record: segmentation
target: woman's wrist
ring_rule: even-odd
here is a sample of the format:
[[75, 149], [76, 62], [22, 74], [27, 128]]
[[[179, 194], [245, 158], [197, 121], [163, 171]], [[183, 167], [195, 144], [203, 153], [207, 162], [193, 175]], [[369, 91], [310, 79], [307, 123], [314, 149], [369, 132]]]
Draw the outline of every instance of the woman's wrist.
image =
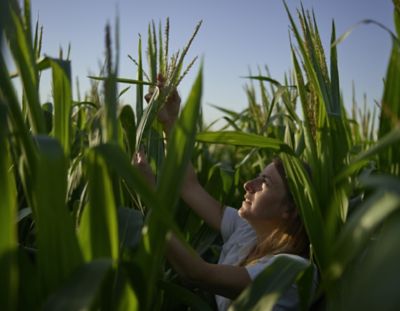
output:
[[164, 133], [168, 136], [172, 130], [173, 127], [175, 123], [175, 120], [171, 121], [168, 121], [163, 123], [162, 126], [163, 124], [163, 129]]

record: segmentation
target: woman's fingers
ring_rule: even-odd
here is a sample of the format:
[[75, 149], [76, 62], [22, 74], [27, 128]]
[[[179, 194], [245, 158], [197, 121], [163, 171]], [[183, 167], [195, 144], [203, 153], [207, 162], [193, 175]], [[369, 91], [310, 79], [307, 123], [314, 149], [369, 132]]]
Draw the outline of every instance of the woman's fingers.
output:
[[[164, 104], [161, 108], [158, 113], [158, 119], [164, 126], [164, 130], [166, 127], [170, 128], [175, 122], [178, 116], [180, 108], [181, 99], [176, 88], [174, 86], [168, 94]], [[155, 92], [165, 92], [165, 88], [166, 78], [162, 74], [158, 74], [157, 78], [157, 82], [156, 86], [149, 87], [149, 91], [144, 97], [147, 103], [149, 104]]]
[[135, 152], [133, 159], [134, 164], [143, 165], [144, 165], [148, 164], [147, 159], [147, 158], [143, 149], [142, 147], [138, 152]]
[[147, 103], [149, 103], [153, 94], [151, 93], [147, 93], [144, 97]]
[[155, 86], [150, 86], [149, 89], [148, 93], [147, 93], [144, 97], [147, 103], [149, 103], [155, 91]]
[[168, 114], [172, 117], [177, 117], [177, 116], [179, 113], [181, 99], [176, 89], [177, 88], [174, 88], [169, 95], [166, 102], [166, 108], [168, 112]]
[[163, 88], [165, 84], [166, 79], [160, 72], [157, 76], [157, 85], [159, 88]]

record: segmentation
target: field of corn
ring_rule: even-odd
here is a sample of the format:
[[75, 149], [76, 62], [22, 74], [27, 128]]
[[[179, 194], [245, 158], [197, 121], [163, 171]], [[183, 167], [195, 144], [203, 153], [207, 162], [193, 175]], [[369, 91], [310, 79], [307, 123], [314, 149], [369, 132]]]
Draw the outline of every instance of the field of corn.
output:
[[[227, 125], [218, 129], [204, 125], [201, 108], [202, 69], [186, 59], [187, 52], [200, 26], [196, 27], [186, 46], [178, 53], [169, 54], [169, 20], [163, 27], [150, 23], [147, 43], [142, 56], [142, 41], [138, 42], [136, 77], [118, 77], [118, 52], [108, 27], [105, 36], [106, 57], [103, 69], [97, 77], [92, 77], [92, 87], [83, 100], [74, 98], [71, 83], [72, 61], [62, 55], [58, 58], [44, 57], [41, 48], [42, 37], [39, 23], [35, 28], [30, 15], [30, 0], [25, 0], [22, 9], [12, 0], [0, 2], [0, 39], [2, 46], [0, 57], [0, 310], [212, 310], [212, 296], [200, 290], [186, 287], [164, 259], [165, 235], [170, 229], [210, 262], [217, 260], [221, 244], [220, 237], [187, 208], [179, 197], [185, 167], [191, 160], [203, 185], [225, 205], [240, 207], [243, 195], [242, 183], [255, 175], [277, 154], [284, 162], [292, 191], [299, 207], [311, 242], [312, 258], [319, 271], [320, 283], [315, 296], [310, 295], [313, 267], [283, 258], [266, 269], [233, 303], [232, 310], [269, 310], [282, 292], [294, 282], [298, 284], [302, 310], [400, 310], [400, 256], [400, 1], [393, 1], [395, 33], [391, 33], [392, 48], [384, 83], [383, 96], [374, 108], [345, 103], [342, 97], [336, 47], [343, 38], [337, 38], [333, 23], [329, 51], [324, 51], [318, 29], [315, 15], [300, 7], [296, 16], [286, 8], [291, 29], [292, 71], [284, 81], [279, 82], [263, 72], [250, 76], [246, 89], [249, 106], [239, 113], [221, 108]], [[166, 146], [156, 114], [171, 89], [179, 85], [188, 70], [199, 70], [188, 98], [183, 98], [180, 117]], [[158, 178], [155, 192], [131, 163], [133, 154], [141, 148], [145, 150]], [[46, 70], [52, 73], [52, 103], [41, 103], [39, 91], [40, 75]], [[156, 88], [148, 106], [144, 100], [148, 87], [154, 88], [158, 72], [167, 77], [167, 87], [160, 93]], [[136, 88], [136, 102], [122, 105], [119, 99], [129, 85]], [[7, 68], [4, 50], [9, 49], [17, 71], [11, 73]], [[302, 159], [310, 164], [313, 174], [311, 182], [303, 169]], [[22, 93], [16, 90], [17, 83], [22, 85]]]

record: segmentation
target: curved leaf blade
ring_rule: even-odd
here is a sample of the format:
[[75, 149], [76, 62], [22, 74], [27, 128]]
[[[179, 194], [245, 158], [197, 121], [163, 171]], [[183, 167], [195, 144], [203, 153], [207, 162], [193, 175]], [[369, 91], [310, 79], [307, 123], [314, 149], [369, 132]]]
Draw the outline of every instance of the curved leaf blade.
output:
[[81, 266], [75, 271], [73, 273], [66, 283], [64, 284], [51, 295], [44, 305], [44, 310], [64, 311], [85, 310], [90, 310], [93, 305], [100, 290], [102, 283], [112, 266], [112, 261], [108, 259], [97, 259]]
[[44, 294], [48, 293], [67, 279], [72, 271], [83, 262], [73, 223], [65, 202], [67, 187], [67, 175], [66, 160], [61, 146], [57, 140], [43, 136], [38, 136], [37, 141], [39, 150], [38, 157], [38, 167], [34, 181], [32, 191], [34, 200], [33, 213], [37, 225], [38, 263], [42, 278]]
[[229, 309], [230, 311], [253, 310], [273, 310], [274, 306], [282, 294], [293, 284], [300, 273], [306, 269], [309, 265], [305, 260], [303, 261], [296, 260], [287, 255], [278, 255], [271, 264], [267, 266], [263, 272], [252, 282], [250, 286], [246, 288], [238, 298], [234, 301]]
[[223, 131], [221, 132], [205, 132], [197, 134], [196, 140], [200, 142], [222, 144], [226, 144], [247, 147], [267, 148], [267, 149], [275, 151], [279, 151], [291, 154], [293, 154], [293, 150], [286, 144], [280, 140], [266, 137], [264, 136], [249, 133], [239, 132]]
[[15, 225], [17, 216], [17, 194], [14, 173], [11, 165], [10, 150], [10, 146], [7, 137], [7, 123], [6, 106], [0, 101], [0, 144], [2, 147], [0, 151], [0, 239], [0, 289], [0, 305], [7, 310], [16, 310], [17, 303], [18, 283], [18, 267], [16, 263], [17, 243], [17, 234]]

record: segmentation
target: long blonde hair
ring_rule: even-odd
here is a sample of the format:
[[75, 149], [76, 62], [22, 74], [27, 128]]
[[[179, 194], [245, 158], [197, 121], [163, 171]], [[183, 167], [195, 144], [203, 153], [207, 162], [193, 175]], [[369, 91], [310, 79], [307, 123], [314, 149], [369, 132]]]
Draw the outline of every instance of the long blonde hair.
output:
[[[276, 158], [271, 162], [273, 162], [284, 184], [286, 192], [286, 196], [283, 204], [287, 205], [290, 216], [286, 219], [282, 221], [279, 227], [275, 229], [272, 233], [261, 242], [256, 244], [242, 261], [239, 266], [245, 266], [254, 263], [264, 256], [271, 255], [275, 255], [281, 253], [295, 254], [309, 259], [309, 240], [304, 225], [289, 188], [288, 182], [282, 161], [281, 159]], [[303, 165], [311, 178], [311, 172], [307, 164]]]

